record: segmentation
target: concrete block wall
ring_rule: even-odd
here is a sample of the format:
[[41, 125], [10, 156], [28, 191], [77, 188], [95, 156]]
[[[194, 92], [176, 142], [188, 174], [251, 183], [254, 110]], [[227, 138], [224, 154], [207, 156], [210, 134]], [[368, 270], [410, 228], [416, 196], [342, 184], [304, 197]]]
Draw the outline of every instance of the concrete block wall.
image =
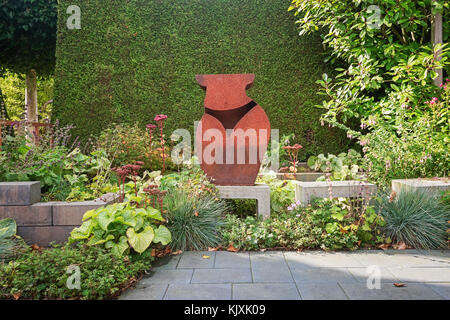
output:
[[18, 235], [22, 237], [28, 244], [37, 244], [41, 246], [47, 246], [52, 242], [60, 243], [65, 242], [74, 228], [81, 225], [83, 216], [86, 211], [98, 208], [117, 201], [118, 196], [114, 194], [107, 194], [93, 201], [73, 202], [38, 202], [40, 199], [40, 182], [10, 182], [6, 183], [0, 182], [0, 219], [11, 218], [16, 221], [18, 228]]

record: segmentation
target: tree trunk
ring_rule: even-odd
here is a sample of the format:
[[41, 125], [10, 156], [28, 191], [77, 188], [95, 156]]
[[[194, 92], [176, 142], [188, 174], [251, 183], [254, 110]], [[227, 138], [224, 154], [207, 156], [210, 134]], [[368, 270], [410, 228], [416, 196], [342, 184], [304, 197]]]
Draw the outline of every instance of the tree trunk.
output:
[[[442, 15], [441, 13], [437, 13], [433, 16], [432, 27], [432, 37], [433, 47], [438, 43], [442, 44], [443, 40], [443, 24]], [[434, 80], [434, 84], [439, 87], [443, 82], [443, 69], [439, 69], [435, 70], [438, 75], [437, 76]], [[438, 56], [442, 53], [441, 52], [440, 50], [435, 54], [439, 55], [435, 58], [439, 61], [442, 59]]]
[[[37, 89], [37, 79], [36, 72], [33, 68], [27, 73], [26, 78], [25, 103], [26, 113], [26, 120], [30, 122], [38, 122], [38, 112]], [[32, 126], [28, 126], [27, 131], [28, 135], [33, 139], [34, 134], [34, 130]]]

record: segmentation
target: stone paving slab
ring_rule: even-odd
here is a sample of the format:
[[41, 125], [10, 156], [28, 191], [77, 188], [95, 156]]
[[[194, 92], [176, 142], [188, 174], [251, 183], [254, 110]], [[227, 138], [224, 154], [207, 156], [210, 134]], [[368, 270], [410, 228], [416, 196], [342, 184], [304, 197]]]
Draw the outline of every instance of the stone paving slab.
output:
[[250, 267], [245, 269], [240, 268], [238, 269], [198, 269], [194, 270], [194, 273], [192, 278], [191, 283], [229, 283], [252, 282], [252, 275]]
[[169, 285], [167, 284], [150, 284], [152, 285], [142, 286], [142, 285], [135, 288], [136, 289], [126, 291], [120, 298], [122, 300], [162, 300], [166, 292]]
[[297, 284], [298, 289], [303, 300], [348, 300], [348, 298], [338, 283], [333, 283], [321, 282], [319, 283], [305, 283]]
[[[197, 268], [213, 268], [214, 265], [215, 255], [216, 252], [200, 251], [189, 251], [183, 253], [177, 266], [178, 269], [183, 268], [190, 268], [188, 269]], [[204, 258], [204, 256], [208, 257], [210, 258]]]
[[407, 267], [403, 268], [399, 267], [400, 268], [389, 268], [390, 272], [394, 274], [402, 282], [417, 282], [421, 283], [428, 282], [446, 282], [450, 283], [450, 268], [413, 268]]
[[231, 284], [174, 284], [170, 285], [163, 300], [231, 300]]
[[214, 268], [250, 268], [250, 257], [249, 253], [239, 253], [241, 252], [236, 253], [224, 251], [217, 251], [216, 254]]
[[[236, 253], [219, 251], [213, 252], [185, 252], [180, 255], [169, 256], [157, 260], [147, 276], [137, 284], [135, 288], [124, 293], [119, 299], [175, 299], [200, 300], [213, 299], [254, 300], [268, 299], [272, 300], [305, 299], [335, 300], [350, 299], [445, 299], [450, 300], [450, 250], [425, 251], [421, 250], [382, 251], [374, 250], [362, 250], [353, 252], [339, 252], [307, 251], [299, 253], [295, 252], [240, 252]], [[381, 289], [369, 289], [367, 285], [369, 276], [375, 276], [379, 270]], [[399, 288], [392, 284], [396, 282], [403, 282], [407, 286]]]
[[[374, 274], [375, 270], [368, 268], [348, 268], [348, 270], [356, 280], [357, 281], [366, 283], [369, 276], [369, 275]], [[400, 280], [394, 275], [392, 273], [388, 268], [384, 267], [380, 267], [376, 270], [379, 270], [381, 278], [380, 277], [380, 282], [391, 283], [400, 282]]]
[[148, 284], [165, 284], [186, 283], [190, 283], [193, 273], [193, 269], [177, 269], [175, 270], [157, 270], [154, 274], [149, 277], [144, 278], [141, 282], [145, 285]]
[[334, 253], [312, 252], [285, 252], [285, 256], [290, 268], [295, 269], [315, 268], [320, 267], [331, 268], [354, 267], [364, 267], [353, 255], [344, 253]]
[[263, 282], [276, 283], [294, 282], [293, 278], [288, 267], [287, 266], [279, 267], [273, 266], [268, 267], [262, 267], [252, 268], [252, 271], [254, 282], [265, 283]]
[[301, 297], [294, 283], [268, 283], [264, 284], [260, 283], [253, 283], [249, 284], [233, 284], [233, 300], [300, 300]]
[[426, 285], [446, 300], [450, 300], [450, 283], [427, 283]]
[[330, 283], [353, 282], [353, 283], [357, 281], [348, 270], [347, 268], [315, 268], [313, 269], [297, 269], [292, 271], [293, 279], [298, 283], [316, 283], [325, 282]]
[[339, 283], [347, 296], [352, 300], [440, 300], [444, 299], [429, 287], [423, 284], [415, 283], [408, 284], [404, 287], [396, 287], [392, 284], [381, 284], [381, 289], [368, 289], [364, 283]]

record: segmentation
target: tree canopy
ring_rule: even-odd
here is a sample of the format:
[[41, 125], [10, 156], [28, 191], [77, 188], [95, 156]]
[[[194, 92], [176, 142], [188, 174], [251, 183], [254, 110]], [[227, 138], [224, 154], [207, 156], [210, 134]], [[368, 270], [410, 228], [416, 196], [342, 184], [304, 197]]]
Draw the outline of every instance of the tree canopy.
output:
[[3, 70], [8, 69], [16, 73], [26, 74], [30, 69], [35, 69], [38, 75], [42, 76], [52, 73], [55, 65], [56, 32], [57, 18], [57, 0], [2, 0], [0, 3], [0, 74]]

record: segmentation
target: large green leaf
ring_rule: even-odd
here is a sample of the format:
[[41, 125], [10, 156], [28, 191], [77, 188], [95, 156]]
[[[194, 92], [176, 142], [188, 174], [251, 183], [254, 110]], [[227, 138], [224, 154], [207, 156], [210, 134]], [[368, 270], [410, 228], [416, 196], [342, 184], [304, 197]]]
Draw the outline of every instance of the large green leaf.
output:
[[16, 223], [13, 219], [9, 218], [1, 220], [0, 221], [0, 239], [8, 238], [13, 236], [15, 235], [17, 231], [17, 227]]
[[128, 237], [128, 241], [133, 249], [137, 252], [140, 253], [144, 252], [150, 245], [153, 239], [154, 239], [155, 233], [152, 227], [151, 226], [147, 226], [142, 232], [138, 233], [136, 233], [134, 228], [129, 228], [126, 233]]
[[156, 243], [160, 242], [162, 245], [166, 245], [171, 242], [172, 238], [170, 231], [165, 226], [161, 225], [156, 229], [155, 230], [155, 236], [153, 240]]
[[121, 236], [118, 242], [116, 243], [112, 241], [109, 241], [105, 243], [105, 247], [107, 248], [111, 248], [112, 253], [116, 256], [121, 257], [123, 254], [128, 248], [128, 244], [127, 239], [125, 236]]

